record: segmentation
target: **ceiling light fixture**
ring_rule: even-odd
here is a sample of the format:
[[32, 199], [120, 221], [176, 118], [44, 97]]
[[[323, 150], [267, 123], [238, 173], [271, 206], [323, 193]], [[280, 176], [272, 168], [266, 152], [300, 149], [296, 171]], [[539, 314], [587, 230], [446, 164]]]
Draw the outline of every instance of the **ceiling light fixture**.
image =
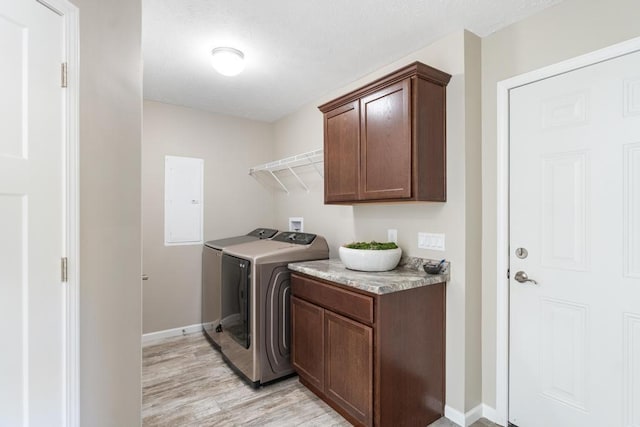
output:
[[212, 66], [221, 74], [227, 76], [235, 76], [244, 70], [244, 54], [239, 50], [229, 47], [218, 47], [212, 50]]

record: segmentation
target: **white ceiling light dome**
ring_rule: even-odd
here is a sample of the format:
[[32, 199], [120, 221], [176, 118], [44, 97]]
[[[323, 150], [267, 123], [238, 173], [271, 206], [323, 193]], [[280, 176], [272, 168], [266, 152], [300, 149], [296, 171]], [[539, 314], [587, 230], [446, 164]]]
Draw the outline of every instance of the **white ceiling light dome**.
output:
[[237, 49], [229, 47], [218, 47], [212, 50], [212, 66], [221, 74], [227, 76], [234, 76], [242, 72], [245, 66], [243, 52]]

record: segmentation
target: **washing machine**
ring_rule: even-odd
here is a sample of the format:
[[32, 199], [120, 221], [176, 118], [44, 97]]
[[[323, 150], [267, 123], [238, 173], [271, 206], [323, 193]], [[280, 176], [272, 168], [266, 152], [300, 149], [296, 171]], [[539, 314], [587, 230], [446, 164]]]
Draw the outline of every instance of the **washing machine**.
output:
[[226, 248], [235, 245], [265, 239], [271, 238], [277, 234], [279, 230], [264, 228], [258, 228], [244, 235], [209, 241], [204, 244], [202, 256], [202, 307], [201, 305], [203, 330], [212, 341], [214, 345], [219, 348], [219, 338], [217, 330], [219, 331], [221, 303], [221, 267], [222, 251]]
[[256, 387], [290, 375], [294, 373], [290, 361], [290, 271], [286, 266], [292, 262], [325, 259], [329, 258], [329, 250], [326, 240], [321, 236], [309, 233], [293, 232], [281, 232], [272, 239], [251, 242], [224, 248], [222, 258], [222, 294], [220, 347], [224, 360], [243, 378]]

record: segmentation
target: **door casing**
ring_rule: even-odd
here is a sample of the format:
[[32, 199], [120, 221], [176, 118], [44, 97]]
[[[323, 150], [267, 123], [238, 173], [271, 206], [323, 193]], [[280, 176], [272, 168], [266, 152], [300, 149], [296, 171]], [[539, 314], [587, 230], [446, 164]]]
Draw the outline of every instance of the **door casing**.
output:
[[496, 418], [494, 422], [504, 425], [508, 424], [509, 380], [509, 281], [507, 274], [509, 263], [509, 150], [510, 143], [509, 136], [509, 99], [511, 90], [540, 80], [569, 72], [620, 56], [640, 51], [640, 37], [630, 40], [527, 73], [499, 82], [497, 86], [497, 248], [496, 257], [497, 261], [496, 342]]
[[64, 196], [64, 252], [63, 256], [67, 257], [67, 280], [64, 298], [65, 326], [65, 352], [64, 359], [65, 403], [66, 425], [70, 427], [80, 426], [80, 409], [79, 368], [80, 364], [79, 337], [79, 288], [80, 284], [79, 269], [79, 9], [68, 0], [31, 0], [39, 3], [61, 16], [63, 20], [64, 36], [63, 59], [67, 64], [67, 86], [63, 93], [63, 127], [65, 143], [65, 155], [63, 169], [65, 177]]

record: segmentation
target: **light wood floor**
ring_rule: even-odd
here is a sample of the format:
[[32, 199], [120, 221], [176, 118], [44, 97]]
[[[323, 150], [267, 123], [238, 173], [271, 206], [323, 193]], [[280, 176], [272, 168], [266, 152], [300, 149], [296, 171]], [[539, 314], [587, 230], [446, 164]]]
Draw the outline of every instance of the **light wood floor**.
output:
[[[227, 366], [218, 353], [201, 334], [197, 333], [181, 337], [167, 339], [144, 347], [142, 376], [143, 392], [143, 426], [270, 426], [350, 426], [343, 418], [299, 383], [296, 376], [256, 390], [247, 385]], [[428, 427], [452, 427], [457, 426], [444, 418]], [[472, 427], [487, 427], [496, 425], [482, 419]]]

